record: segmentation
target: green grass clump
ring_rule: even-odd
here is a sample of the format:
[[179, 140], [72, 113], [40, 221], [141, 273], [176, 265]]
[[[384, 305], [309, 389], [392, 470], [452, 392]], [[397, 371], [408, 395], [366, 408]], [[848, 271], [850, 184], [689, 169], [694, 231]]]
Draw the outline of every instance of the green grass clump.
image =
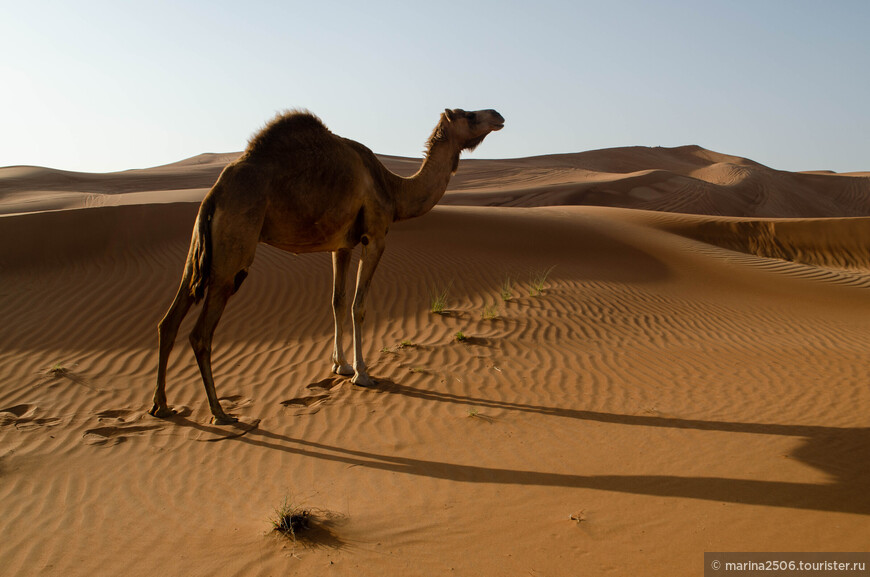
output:
[[511, 278], [507, 277], [502, 283], [500, 287], [500, 295], [503, 301], [507, 302], [513, 299], [513, 286]]
[[410, 347], [416, 346], [413, 342], [407, 339], [405, 339], [391, 347], [386, 346], [381, 349], [381, 353], [388, 354], [397, 354], [401, 350]]
[[530, 287], [529, 292], [530, 296], [535, 296], [543, 294], [544, 290], [547, 285], [547, 280], [550, 274], [555, 267], [556, 266], [550, 266], [552, 267], [533, 272], [530, 276]]
[[478, 419], [491, 424], [496, 420], [492, 418], [479, 412], [479, 410], [475, 407], [468, 410], [468, 417], [474, 419]]
[[59, 378], [69, 374], [69, 369], [61, 363], [59, 362], [54, 364], [51, 368], [47, 369], [47, 373], [55, 378]]
[[455, 340], [459, 342], [464, 342], [468, 340], [468, 338], [461, 330], [454, 335]]
[[441, 314], [446, 310], [449, 303], [449, 293], [452, 286], [452, 281], [442, 288], [437, 285], [430, 288], [429, 292], [430, 306], [430, 310], [432, 313]]
[[485, 320], [492, 320], [498, 318], [500, 315], [498, 306], [495, 302], [491, 305], [485, 305], [482, 314], [482, 318]]

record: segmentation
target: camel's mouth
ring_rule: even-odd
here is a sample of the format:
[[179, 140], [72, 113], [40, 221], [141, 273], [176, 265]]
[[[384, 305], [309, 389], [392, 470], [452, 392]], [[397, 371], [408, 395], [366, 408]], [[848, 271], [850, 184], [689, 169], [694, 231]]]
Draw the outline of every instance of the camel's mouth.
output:
[[504, 126], [505, 118], [495, 110], [489, 109], [491, 110], [482, 111], [480, 112], [488, 117], [486, 119], [491, 131], [496, 131], [501, 130]]

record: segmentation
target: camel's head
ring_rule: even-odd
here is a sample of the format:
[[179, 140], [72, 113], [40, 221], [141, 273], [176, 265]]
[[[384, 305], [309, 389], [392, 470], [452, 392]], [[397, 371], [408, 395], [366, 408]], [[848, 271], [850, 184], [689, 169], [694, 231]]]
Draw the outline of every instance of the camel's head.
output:
[[460, 109], [445, 109], [436, 131], [436, 138], [455, 142], [459, 145], [461, 150], [474, 150], [490, 132], [503, 129], [505, 120], [499, 113], [494, 110], [467, 111]]

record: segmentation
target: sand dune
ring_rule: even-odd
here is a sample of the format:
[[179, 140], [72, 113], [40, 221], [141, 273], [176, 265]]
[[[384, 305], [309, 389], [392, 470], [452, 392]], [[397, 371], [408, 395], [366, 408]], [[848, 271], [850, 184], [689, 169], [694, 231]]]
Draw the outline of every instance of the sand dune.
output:
[[707, 215], [746, 217], [835, 217], [870, 216], [870, 180], [865, 176], [795, 173], [774, 170], [750, 160], [709, 151], [697, 146], [656, 148], [634, 147], [512, 160], [468, 162], [469, 170], [457, 175], [444, 202], [448, 204], [499, 206], [525, 206], [584, 205], [619, 207]]
[[[11, 575], [605, 575], [690, 575], [702, 572], [703, 551], [859, 551], [865, 549], [870, 490], [867, 366], [870, 335], [870, 195], [866, 177], [777, 172], [747, 160], [685, 146], [678, 149], [635, 148], [526, 159], [464, 162], [443, 205], [422, 218], [395, 224], [372, 292], [365, 332], [367, 360], [378, 387], [362, 390], [331, 374], [331, 262], [326, 254], [295, 256], [261, 245], [249, 278], [225, 313], [214, 344], [217, 388], [225, 407], [256, 427], [213, 427], [187, 336], [196, 316], [186, 318], [170, 366], [167, 394], [180, 415], [163, 421], [147, 416], [156, 365], [156, 325], [177, 288], [197, 202], [232, 155], [205, 155], [163, 167], [103, 175], [85, 175], [34, 168], [0, 168], [0, 318], [0, 497], [5, 515], [0, 564]], [[311, 509], [315, 528], [295, 545], [270, 533], [269, 517], [287, 496]], [[429, 291], [450, 285], [450, 302], [444, 315], [429, 313]], [[531, 294], [531, 276], [552, 267], [543, 294]], [[385, 158], [391, 169], [408, 174], [417, 167], [412, 159]], [[482, 319], [486, 307], [498, 318]]]
[[[775, 170], [747, 159], [709, 151], [695, 145], [673, 148], [628, 147], [569, 154], [502, 160], [464, 160], [441, 204], [487, 206], [544, 206], [577, 205], [606, 206], [706, 215], [767, 218], [786, 217], [812, 218], [870, 216], [870, 179], [865, 172], [842, 176], [834, 173], [796, 173]], [[81, 207], [180, 200], [200, 200], [225, 166], [240, 153], [200, 155], [180, 162], [154, 168], [106, 174], [74, 173], [34, 167], [0, 168], [0, 214]], [[420, 160], [381, 155], [383, 164], [398, 174], [411, 175], [419, 166]]]

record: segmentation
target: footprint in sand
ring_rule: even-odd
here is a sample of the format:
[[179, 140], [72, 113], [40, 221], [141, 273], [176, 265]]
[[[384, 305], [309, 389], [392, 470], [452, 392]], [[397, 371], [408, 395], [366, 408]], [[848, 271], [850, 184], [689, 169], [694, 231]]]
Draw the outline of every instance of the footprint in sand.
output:
[[129, 436], [136, 435], [141, 435], [147, 432], [163, 428], [165, 423], [159, 422], [138, 423], [144, 419], [143, 413], [129, 409], [108, 409], [96, 414], [97, 420], [104, 425], [86, 430], [83, 435], [85, 443], [93, 445], [114, 445], [126, 441]]
[[142, 434], [147, 431], [163, 428], [162, 425], [141, 425], [139, 426], [112, 426], [102, 427], [86, 430], [83, 437], [87, 444], [98, 445], [117, 444], [126, 441], [128, 436], [133, 435]]
[[13, 426], [19, 430], [31, 430], [43, 427], [49, 427], [57, 425], [61, 423], [61, 419], [57, 418], [48, 418], [36, 417], [40, 410], [38, 406], [26, 403], [0, 409], [0, 427]]
[[312, 414], [317, 412], [322, 404], [330, 398], [342, 387], [343, 379], [332, 377], [306, 386], [307, 389], [317, 393], [311, 395], [298, 397], [282, 401], [281, 405], [287, 408], [299, 410], [295, 414]]
[[232, 395], [230, 396], [220, 397], [219, 402], [226, 412], [232, 412], [252, 406], [254, 402], [252, 398], [246, 398], [240, 395]]
[[134, 419], [134, 413], [132, 410], [124, 409], [111, 409], [97, 413], [97, 417], [100, 422], [111, 420], [115, 420], [121, 422], [126, 422]]
[[330, 394], [322, 394], [296, 398], [283, 401], [280, 403], [286, 407], [311, 407], [316, 405], [329, 398]]

